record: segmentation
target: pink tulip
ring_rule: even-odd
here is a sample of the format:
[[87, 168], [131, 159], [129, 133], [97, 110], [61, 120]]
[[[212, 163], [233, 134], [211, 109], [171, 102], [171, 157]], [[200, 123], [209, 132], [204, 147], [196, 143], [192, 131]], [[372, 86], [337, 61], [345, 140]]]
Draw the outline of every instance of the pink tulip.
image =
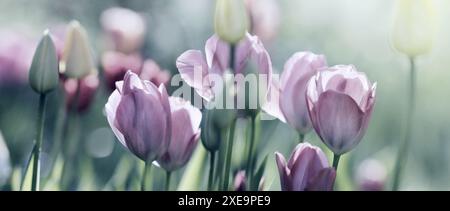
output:
[[341, 155], [353, 149], [361, 140], [367, 128], [372, 112], [375, 99], [376, 83], [372, 85], [364, 73], [358, 72], [354, 66], [340, 65], [321, 69], [314, 78], [310, 80], [307, 90], [307, 104], [312, 123], [315, 130], [325, 144], [337, 155]]
[[245, 171], [240, 171], [235, 175], [234, 184], [234, 191], [246, 191], [247, 189], [247, 181]]
[[329, 191], [333, 189], [333, 187], [336, 175], [334, 168], [330, 167], [326, 156], [320, 148], [313, 146], [308, 143], [301, 143], [294, 150], [288, 162], [285, 159], [280, 153], [276, 152], [276, 160], [280, 176], [281, 188], [284, 191]]
[[317, 55], [310, 52], [297, 52], [285, 63], [284, 70], [281, 76], [280, 83], [276, 84], [277, 80], [273, 80], [272, 93], [278, 95], [278, 97], [272, 98], [270, 103], [275, 105], [271, 107], [265, 107], [265, 111], [281, 120], [281, 121], [286, 122], [294, 128], [301, 134], [305, 134], [310, 131], [312, 127], [305, 99], [307, 84], [311, 78], [316, 74], [319, 68], [322, 68], [328, 66], [324, 55]]
[[142, 46], [145, 40], [146, 27], [146, 23], [143, 17], [139, 14], [132, 10], [118, 7], [114, 7], [106, 10], [101, 14], [100, 21], [106, 36], [106, 40], [109, 41], [109, 50], [114, 50], [129, 54], [138, 51]]
[[171, 172], [180, 168], [186, 164], [190, 158], [200, 138], [200, 125], [202, 114], [199, 109], [191, 105], [190, 102], [177, 97], [170, 97], [169, 99], [171, 111], [172, 125], [171, 141], [167, 150], [158, 160], [159, 165], [167, 171]]
[[[80, 82], [76, 79], [71, 78], [67, 79], [63, 82], [65, 94], [66, 94], [66, 100], [67, 106], [70, 110], [74, 106], [78, 112], [83, 112], [87, 110], [91, 104], [95, 96], [96, 91], [99, 85], [99, 80], [97, 74], [92, 74], [80, 79], [79, 78]], [[78, 99], [76, 99], [77, 95], [77, 89], [80, 84], [80, 89], [78, 95]], [[77, 105], [74, 105], [73, 104], [77, 102]]]
[[171, 111], [167, 92], [163, 84], [158, 88], [151, 82], [142, 80], [134, 73], [129, 71], [125, 74], [124, 81], [117, 82], [117, 88], [110, 96], [105, 106], [105, 110], [109, 125], [120, 142], [134, 154], [139, 158], [145, 161], [152, 161], [161, 156], [167, 149], [169, 145], [171, 137]]
[[146, 59], [144, 63], [142, 69], [140, 73], [140, 78], [143, 80], [147, 80], [153, 82], [155, 85], [160, 86], [158, 85], [163, 84], [167, 85], [170, 80], [171, 75], [169, 71], [161, 69], [159, 65], [154, 61], [150, 59]]
[[[183, 79], [187, 84], [195, 89], [198, 94], [208, 101], [212, 100], [216, 94], [212, 82], [209, 80], [211, 75], [222, 76], [229, 66], [230, 60], [230, 45], [220, 40], [217, 35], [214, 35], [207, 40], [205, 47], [205, 57], [200, 50], [188, 50], [178, 57], [177, 62], [177, 67]], [[271, 84], [270, 83], [272, 71], [272, 65], [270, 57], [259, 38], [251, 35], [247, 33], [243, 40], [238, 43], [235, 49], [235, 54], [233, 69], [233, 74], [247, 74], [248, 63], [251, 61], [256, 64], [257, 73], [267, 76], [267, 85]]]
[[122, 80], [126, 72], [130, 70], [135, 73], [140, 74], [143, 61], [139, 54], [131, 54], [129, 55], [114, 51], [108, 51], [103, 54], [102, 59], [102, 64], [107, 85], [110, 90], [114, 90], [116, 81]]
[[0, 32], [0, 85], [9, 84], [20, 84], [24, 83], [28, 81], [28, 71], [31, 65], [32, 60], [37, 43], [23, 35], [23, 34], [16, 31], [5, 30]]
[[250, 17], [251, 33], [256, 35], [266, 44], [271, 42], [276, 36], [279, 30], [280, 22], [280, 11], [279, 4], [277, 0], [246, 0], [245, 3]]
[[365, 160], [359, 164], [356, 173], [356, 180], [360, 191], [381, 191], [385, 190], [385, 187], [387, 179], [387, 171], [385, 166], [379, 161], [375, 159], [371, 158]]

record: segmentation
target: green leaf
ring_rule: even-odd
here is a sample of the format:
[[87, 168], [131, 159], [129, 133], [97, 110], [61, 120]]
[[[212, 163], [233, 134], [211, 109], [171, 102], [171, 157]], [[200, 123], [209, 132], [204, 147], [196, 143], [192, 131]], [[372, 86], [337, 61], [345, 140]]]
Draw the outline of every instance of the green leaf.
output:
[[199, 191], [201, 187], [200, 187], [203, 180], [201, 176], [202, 175], [203, 175], [206, 158], [207, 152], [205, 148], [204, 148], [202, 144], [198, 144], [198, 145], [193, 155], [186, 168], [179, 185], [177, 190], [180, 191]]

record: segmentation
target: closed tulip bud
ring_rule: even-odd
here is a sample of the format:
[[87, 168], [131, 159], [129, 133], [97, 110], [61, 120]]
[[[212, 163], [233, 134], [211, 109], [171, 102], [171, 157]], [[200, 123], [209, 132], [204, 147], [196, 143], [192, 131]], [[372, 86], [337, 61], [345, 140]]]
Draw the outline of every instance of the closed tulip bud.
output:
[[246, 185], [247, 187], [247, 182], [245, 171], [240, 171], [235, 175], [234, 184], [234, 191], [245, 191], [247, 190]]
[[203, 145], [208, 151], [213, 152], [214, 152], [219, 149], [221, 141], [221, 135], [220, 130], [214, 123], [214, 117], [213, 113], [217, 111], [213, 110], [210, 110], [206, 109], [203, 112], [203, 118], [201, 124], [202, 133], [201, 134], [201, 140]]
[[324, 143], [333, 151], [335, 155], [341, 155], [353, 149], [361, 140], [365, 133], [372, 113], [375, 100], [376, 83], [372, 84], [367, 78], [365, 74], [357, 71], [354, 66], [348, 65], [339, 65], [337, 66], [322, 69], [309, 82], [307, 90], [307, 104], [312, 124], [316, 132]]
[[29, 73], [29, 82], [32, 88], [37, 92], [42, 94], [51, 91], [57, 87], [58, 83], [58, 63], [56, 51], [55, 47], [51, 38], [47, 30], [46, 30], [43, 37], [40, 42], [37, 48], [33, 58]]
[[184, 166], [189, 160], [197, 144], [200, 137], [200, 128], [199, 128], [202, 117], [202, 115], [199, 109], [191, 105], [190, 102], [177, 97], [170, 97], [169, 99], [171, 112], [172, 124], [172, 131], [170, 144], [168, 150], [157, 160], [161, 167], [170, 172], [178, 169]]
[[70, 78], [82, 78], [90, 74], [97, 72], [96, 68], [95, 68], [88, 38], [86, 30], [82, 27], [78, 21], [73, 21], [68, 25], [68, 30], [66, 34], [65, 46], [64, 46], [62, 58], [60, 62], [60, 69], [61, 73]]
[[110, 96], [105, 106], [105, 110], [109, 125], [120, 142], [134, 154], [143, 161], [152, 161], [161, 156], [165, 153], [170, 143], [171, 129], [171, 111], [167, 92], [163, 84], [158, 89], [155, 85], [148, 81], [142, 81], [135, 73], [128, 71], [125, 76], [123, 81], [117, 82], [117, 88]]
[[321, 149], [308, 143], [300, 143], [292, 153], [288, 162], [286, 162], [284, 156], [277, 152], [275, 153], [276, 157], [276, 160], [280, 176], [281, 188], [284, 191], [332, 191], [336, 175], [334, 168], [330, 167], [326, 156]]
[[325, 57], [322, 55], [317, 55], [310, 52], [297, 52], [285, 63], [284, 70], [281, 75], [280, 84], [272, 86], [272, 92], [276, 91], [280, 92], [272, 94], [278, 94], [279, 98], [271, 99], [278, 102], [270, 102], [272, 103], [279, 104], [269, 108], [279, 108], [280, 113], [269, 109], [265, 109], [266, 112], [276, 117], [282, 121], [286, 122], [294, 128], [301, 134], [305, 134], [310, 131], [312, 127], [306, 103], [306, 97], [305, 99], [307, 85], [310, 79], [317, 73], [319, 68], [327, 67], [327, 63]]
[[435, 14], [433, 0], [398, 0], [397, 5], [393, 30], [392, 39], [394, 47], [399, 51], [409, 56], [413, 57], [422, 54], [427, 53], [432, 47], [435, 29]]
[[247, 31], [249, 23], [249, 18], [246, 9], [245, 4], [243, 0], [217, 0], [216, 4], [215, 19], [215, 30], [219, 37], [223, 40], [231, 44], [235, 44], [241, 40], [245, 35]]
[[[99, 85], [99, 80], [97, 74], [92, 74], [80, 79], [72, 79], [70, 78], [64, 81], [64, 89], [66, 96], [66, 102], [69, 109], [73, 107], [79, 112], [83, 112], [87, 110], [91, 104], [95, 95], [97, 89]], [[78, 86], [80, 86], [78, 95], [77, 97], [77, 92]], [[75, 106], [74, 103], [78, 103]]]

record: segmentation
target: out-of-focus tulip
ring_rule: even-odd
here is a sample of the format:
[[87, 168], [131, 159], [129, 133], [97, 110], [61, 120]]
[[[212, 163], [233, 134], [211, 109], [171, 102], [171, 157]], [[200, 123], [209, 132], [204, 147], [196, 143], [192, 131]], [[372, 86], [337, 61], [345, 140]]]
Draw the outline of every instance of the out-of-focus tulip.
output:
[[146, 59], [144, 63], [142, 69], [140, 73], [140, 78], [143, 80], [147, 80], [153, 82], [155, 85], [160, 86], [158, 85], [163, 84], [167, 85], [170, 80], [171, 75], [169, 71], [161, 69], [159, 65], [154, 61], [150, 59]]
[[129, 70], [137, 74], [140, 74], [143, 61], [139, 54], [132, 54], [128, 55], [118, 52], [113, 51], [109, 51], [104, 53], [102, 57], [102, 64], [105, 78], [107, 85], [110, 90], [115, 90], [115, 82], [122, 80], [126, 72]]
[[83, 26], [82, 27], [78, 21], [73, 21], [69, 24], [66, 36], [62, 57], [60, 63], [60, 72], [66, 76], [70, 78], [82, 78], [90, 74], [97, 72], [97, 70], [94, 64], [93, 59], [92, 53], [88, 39], [87, 33]]
[[105, 32], [106, 37], [109, 45], [110, 45], [109, 50], [116, 50], [125, 53], [132, 53], [137, 51], [141, 48], [143, 44], [145, 39], [146, 27], [146, 23], [143, 17], [139, 14], [132, 10], [124, 8], [117, 7], [113, 7], [104, 11], [101, 15], [100, 20], [102, 27]]
[[372, 85], [364, 73], [358, 72], [354, 66], [348, 65], [339, 65], [333, 67], [325, 68], [320, 70], [315, 77], [310, 80], [307, 89], [307, 104], [312, 123], [315, 130], [325, 144], [337, 155], [341, 155], [351, 150], [360, 142], [366, 131], [372, 112], [375, 101], [376, 83]]
[[2, 135], [1, 130], [0, 133], [0, 178], [0, 188], [3, 186], [10, 176], [12, 169], [11, 170], [10, 156], [9, 151]]
[[272, 86], [272, 92], [278, 91], [278, 98], [273, 98], [271, 103], [278, 104], [278, 105], [269, 108], [279, 108], [278, 112], [271, 109], [263, 109], [268, 113], [276, 117], [282, 121], [287, 122], [301, 134], [305, 134], [310, 131], [312, 127], [306, 103], [306, 97], [305, 99], [307, 85], [309, 81], [317, 72], [319, 68], [322, 68], [328, 66], [324, 55], [317, 55], [310, 52], [297, 52], [285, 63], [284, 70], [281, 75], [280, 84]]
[[358, 166], [356, 178], [358, 184], [359, 190], [364, 191], [383, 191], [384, 189], [387, 177], [387, 172], [385, 166], [377, 160], [373, 159], [369, 159], [365, 160]]
[[128, 71], [125, 76], [123, 81], [117, 82], [117, 89], [111, 94], [105, 107], [106, 114], [109, 124], [119, 141], [135, 155], [144, 161], [152, 161], [161, 156], [167, 149], [169, 145], [171, 136], [171, 114], [168, 94], [163, 84], [158, 89], [155, 85], [148, 81], [142, 81], [135, 73]]
[[284, 191], [332, 191], [336, 175], [334, 168], [330, 167], [326, 156], [321, 149], [308, 143], [300, 143], [292, 153], [288, 162], [286, 162], [284, 156], [277, 152], [275, 153], [276, 157], [276, 160], [280, 176], [281, 188]]
[[280, 23], [280, 11], [279, 4], [277, 0], [245, 0], [246, 6], [250, 19], [250, 32], [256, 35], [266, 44], [273, 40], [277, 34], [279, 29]]
[[29, 73], [29, 82], [31, 86], [36, 92], [44, 94], [56, 88], [59, 82], [58, 77], [58, 63], [56, 51], [55, 47], [47, 29], [39, 43], [33, 58]]
[[22, 34], [17, 31], [7, 30], [3, 31], [3, 29], [0, 33], [0, 85], [11, 84], [22, 84], [27, 82], [28, 75], [28, 71], [30, 67], [33, 57], [34, 50], [36, 46], [34, 42], [26, 37]]
[[246, 189], [247, 184], [246, 179], [247, 181], [245, 171], [240, 171], [235, 175], [234, 184], [234, 191], [246, 191], [247, 187]]
[[[83, 112], [87, 110], [91, 104], [94, 97], [99, 84], [98, 74], [92, 74], [80, 79], [74, 79], [70, 78], [64, 81], [64, 89], [66, 96], [66, 100], [67, 108], [70, 109], [74, 106], [78, 112]], [[79, 85], [80, 87], [77, 100], [77, 90]], [[75, 102], [78, 105], [74, 105]]]
[[191, 105], [190, 102], [177, 97], [171, 97], [169, 98], [172, 120], [172, 129], [171, 140], [168, 150], [157, 160], [161, 167], [170, 172], [178, 169], [185, 165], [191, 157], [193, 151], [197, 145], [200, 135], [200, 130], [199, 128], [202, 117], [202, 115], [199, 109]]
[[411, 57], [426, 53], [432, 48], [435, 31], [435, 9], [433, 0], [397, 0], [397, 4], [392, 36], [392, 41], [395, 48], [399, 51]]
[[241, 40], [245, 35], [248, 29], [249, 22], [249, 18], [246, 10], [244, 0], [216, 0], [215, 23], [215, 30], [219, 37], [223, 40], [231, 44], [235, 44]]

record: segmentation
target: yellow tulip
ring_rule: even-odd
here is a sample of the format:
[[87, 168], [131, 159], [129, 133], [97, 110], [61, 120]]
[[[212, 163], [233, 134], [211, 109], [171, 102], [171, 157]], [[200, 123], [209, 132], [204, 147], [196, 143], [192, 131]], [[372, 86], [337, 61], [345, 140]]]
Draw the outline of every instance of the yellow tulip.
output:
[[432, 48], [435, 31], [435, 17], [436, 15], [433, 0], [398, 0], [396, 10], [395, 19], [392, 37], [392, 41], [395, 48], [399, 51], [407, 55], [412, 57], [429, 52]]
[[216, 4], [215, 19], [215, 30], [219, 37], [223, 40], [232, 44], [239, 42], [245, 35], [247, 31], [249, 23], [249, 19], [245, 5], [244, 0], [217, 0]]
[[60, 64], [60, 71], [68, 77], [73, 78], [82, 78], [88, 75], [97, 71], [94, 65], [89, 43], [86, 30], [80, 24], [78, 21], [73, 21], [69, 24], [62, 57]]

